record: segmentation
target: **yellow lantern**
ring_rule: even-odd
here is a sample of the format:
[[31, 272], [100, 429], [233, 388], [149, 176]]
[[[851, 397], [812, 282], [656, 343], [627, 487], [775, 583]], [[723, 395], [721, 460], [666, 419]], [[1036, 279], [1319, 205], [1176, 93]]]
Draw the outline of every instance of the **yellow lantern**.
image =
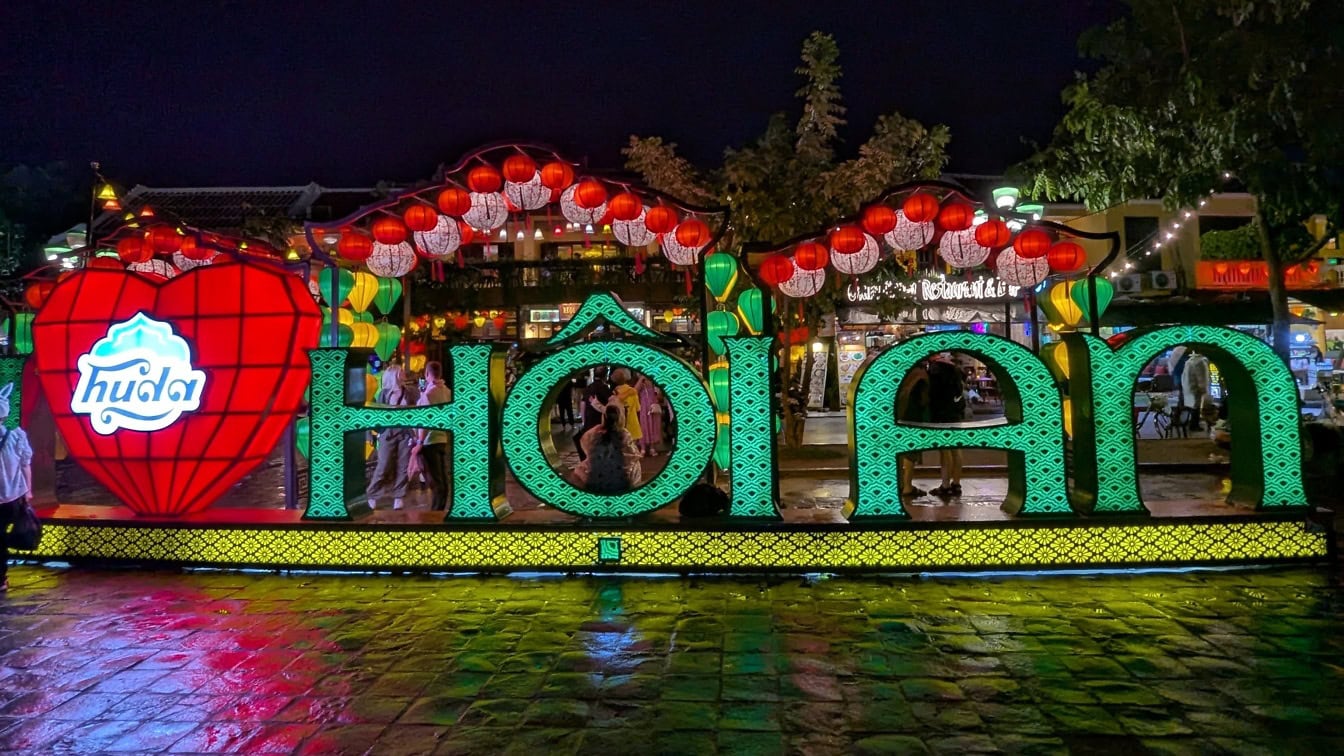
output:
[[375, 325], [370, 323], [360, 322], [356, 322], [350, 326], [354, 333], [354, 337], [351, 346], [355, 348], [371, 349], [376, 345], [379, 339], [379, 334]]
[[1048, 345], [1050, 363], [1054, 366], [1056, 375], [1066, 380], [1068, 379], [1070, 374], [1069, 365], [1069, 357], [1066, 343], [1063, 341], [1059, 341], [1052, 344]]
[[409, 358], [408, 366], [411, 371], [418, 373], [424, 370], [427, 360], [426, 355], [419, 354], [417, 355], [411, 355]]
[[1047, 298], [1052, 307], [1046, 308], [1048, 317], [1052, 309], [1057, 318], [1055, 325], [1070, 329], [1075, 328], [1084, 317], [1084, 313], [1072, 296], [1072, 289], [1076, 282], [1070, 281], [1059, 281], [1051, 287], [1047, 293]]
[[379, 291], [379, 282], [377, 277], [364, 271], [358, 271], [353, 274], [354, 283], [346, 299], [355, 312], [362, 312], [366, 311]]
[[664, 321], [669, 324], [675, 320], [676, 316], [674, 312], [670, 310], [664, 310], [662, 317]]
[[1063, 415], [1063, 424], [1066, 435], [1071, 439], [1073, 436], [1073, 425], [1071, 399], [1066, 397], [1062, 401]]
[[337, 316], [339, 324], [349, 326], [353, 326], [355, 323], [355, 315], [351, 310], [344, 308], [338, 308], [337, 312]]
[[380, 379], [375, 375], [371, 373], [365, 373], [366, 406], [374, 403], [378, 394], [380, 383]]
[[487, 320], [487, 318], [482, 314], [478, 313], [473, 320], [474, 325], [479, 328], [484, 326]]

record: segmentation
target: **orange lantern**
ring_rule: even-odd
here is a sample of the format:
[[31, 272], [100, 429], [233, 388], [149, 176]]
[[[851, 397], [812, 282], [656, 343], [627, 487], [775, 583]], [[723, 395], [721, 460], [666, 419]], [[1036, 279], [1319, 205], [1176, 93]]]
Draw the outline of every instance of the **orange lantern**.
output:
[[1011, 231], [1005, 222], [999, 219], [989, 219], [975, 229], [975, 240], [980, 246], [992, 249], [1000, 249], [1006, 246], [1011, 240]]
[[372, 226], [373, 238], [382, 244], [395, 245], [405, 241], [408, 234], [406, 225], [395, 217], [385, 216], [376, 220]]
[[677, 226], [675, 236], [677, 243], [684, 247], [693, 248], [700, 248], [710, 241], [711, 231], [704, 222], [696, 218], [688, 218]]
[[347, 230], [342, 232], [337, 243], [337, 251], [340, 256], [350, 261], [362, 262], [368, 258], [372, 251], [372, 240], [363, 234], [352, 230]]
[[558, 191], [567, 188], [573, 183], [574, 173], [571, 167], [565, 163], [556, 161], [546, 164], [541, 171], [541, 183], [547, 188]]
[[941, 208], [938, 212], [936, 219], [937, 228], [947, 231], [960, 231], [970, 228], [974, 219], [974, 210], [969, 204], [953, 200]]
[[50, 281], [40, 281], [32, 284], [26, 288], [24, 296], [25, 302], [31, 309], [35, 310], [40, 309], [42, 305], [55, 287], [55, 283]]
[[1071, 241], [1062, 241], [1050, 246], [1047, 255], [1047, 261], [1051, 269], [1056, 272], [1063, 273], [1076, 271], [1086, 263], [1086, 253], [1080, 245]]
[[1223, 276], [1227, 274], [1229, 267], [1227, 263], [1220, 262], [1215, 264], [1214, 267], [1215, 274], [1219, 276]]
[[435, 228], [438, 220], [438, 214], [433, 208], [423, 204], [416, 204], [407, 209], [403, 215], [404, 224], [412, 231], [425, 232]]
[[181, 237], [173, 227], [167, 225], [159, 224], [150, 227], [147, 232], [146, 238], [153, 251], [159, 253], [172, 253], [181, 249]]
[[675, 209], [664, 205], [660, 205], [651, 208], [647, 213], [645, 219], [645, 226], [651, 233], [661, 234], [670, 232], [677, 227], [679, 216]]
[[904, 201], [902, 208], [905, 215], [911, 222], [922, 223], [934, 219], [939, 212], [939, 204], [936, 198], [929, 194], [920, 192], [911, 195]]
[[584, 179], [576, 188], [573, 196], [576, 204], [585, 209], [594, 209], [603, 204], [607, 198], [607, 191], [600, 182], [594, 179]]
[[[850, 254], [858, 252], [863, 249], [865, 242], [864, 234], [860, 229], [854, 226], [842, 226], [831, 233], [829, 239], [831, 248], [842, 254]], [[807, 270], [814, 270], [825, 266], [824, 258], [822, 264], [816, 268], [809, 268], [803, 265], [799, 265]]]
[[1047, 255], [1052, 245], [1052, 241], [1050, 235], [1039, 229], [1032, 228], [1022, 231], [1013, 242], [1013, 248], [1017, 255], [1026, 259], [1035, 259]]
[[153, 254], [152, 248], [145, 243], [144, 239], [138, 236], [124, 238], [119, 241], [116, 248], [119, 256], [122, 261], [129, 264], [149, 261]]
[[769, 286], [776, 287], [781, 283], [785, 282], [792, 278], [795, 272], [794, 262], [784, 255], [778, 254], [771, 254], [762, 261], [759, 270], [760, 279]]
[[613, 197], [607, 209], [614, 220], [629, 221], [636, 219], [643, 210], [643, 204], [638, 196], [630, 192], [623, 192]]
[[1248, 262], [1240, 262], [1237, 267], [1238, 272], [1243, 276], [1249, 276], [1254, 267]]
[[[793, 257], [795, 265], [800, 269], [810, 271], [819, 270], [825, 267], [829, 260], [829, 253], [823, 245], [815, 242], [803, 242], [796, 247]], [[862, 233], [857, 229], [853, 229], [860, 237], [859, 249], [863, 248]], [[834, 246], [834, 240], [831, 245], [840, 253], [840, 248]], [[833, 239], [836, 234], [832, 234]]]
[[864, 209], [861, 218], [861, 224], [867, 232], [876, 236], [882, 235], [894, 229], [898, 220], [895, 210], [885, 205], [873, 205]]
[[214, 254], [214, 250], [200, 244], [195, 236], [183, 236], [180, 251], [183, 256], [189, 260], [200, 261], [210, 259]]
[[467, 183], [471, 191], [483, 193], [496, 192], [501, 189], [503, 180], [499, 171], [490, 165], [483, 165], [473, 168], [468, 174]]
[[518, 154], [508, 157], [503, 164], [503, 175], [506, 180], [515, 183], [526, 183], [531, 181], [537, 173], [537, 169], [535, 161], [527, 155]]
[[466, 213], [471, 208], [471, 200], [468, 192], [458, 187], [449, 187], [440, 192], [437, 198], [437, 204], [440, 211], [447, 215], [459, 217]]

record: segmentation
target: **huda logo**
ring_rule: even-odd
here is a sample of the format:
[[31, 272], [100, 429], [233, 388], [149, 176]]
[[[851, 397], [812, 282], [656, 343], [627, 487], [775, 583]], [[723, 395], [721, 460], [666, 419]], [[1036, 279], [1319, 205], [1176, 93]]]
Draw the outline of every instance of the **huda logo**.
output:
[[73, 413], [89, 415], [92, 428], [101, 435], [109, 435], [119, 430], [154, 431], [169, 427], [185, 413], [199, 409], [206, 379], [205, 373], [192, 367], [190, 347], [184, 339], [173, 332], [171, 326], [140, 313], [129, 320], [110, 327], [106, 335], [78, 360], [79, 379], [71, 403]]

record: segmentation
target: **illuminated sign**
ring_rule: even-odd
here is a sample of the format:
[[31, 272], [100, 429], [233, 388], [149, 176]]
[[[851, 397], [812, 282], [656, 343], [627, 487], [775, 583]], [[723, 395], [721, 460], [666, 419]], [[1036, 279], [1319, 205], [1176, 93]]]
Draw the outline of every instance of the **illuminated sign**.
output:
[[129, 320], [110, 327], [106, 335], [78, 360], [79, 379], [71, 403], [72, 412], [89, 415], [93, 430], [107, 436], [119, 430], [154, 431], [173, 425], [184, 413], [198, 410], [205, 387], [206, 374], [192, 366], [190, 346], [167, 325], [140, 313]]
[[1020, 288], [992, 276], [979, 276], [969, 280], [943, 278], [923, 279], [909, 282], [888, 280], [873, 284], [854, 281], [845, 290], [846, 301], [852, 304], [864, 304], [886, 299], [901, 298], [912, 299], [924, 303], [949, 302], [988, 302], [1001, 301], [1017, 298]]

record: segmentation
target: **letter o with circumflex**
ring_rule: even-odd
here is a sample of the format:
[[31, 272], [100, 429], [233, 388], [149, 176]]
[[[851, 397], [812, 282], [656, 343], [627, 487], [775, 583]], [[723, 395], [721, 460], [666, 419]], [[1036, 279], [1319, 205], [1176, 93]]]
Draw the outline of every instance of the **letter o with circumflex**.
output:
[[[503, 414], [503, 444], [509, 466], [520, 483], [539, 500], [562, 511], [588, 518], [625, 518], [652, 511], [676, 499], [699, 480], [710, 459], [715, 442], [716, 424], [712, 403], [704, 383], [687, 363], [661, 350], [644, 344], [617, 342], [592, 342], [568, 347], [541, 360], [518, 379], [505, 402]], [[601, 494], [584, 491], [563, 478], [551, 465], [557, 456], [550, 439], [549, 418], [542, 415], [558, 395], [562, 382], [576, 371], [604, 365], [630, 368], [646, 375], [663, 389], [677, 418], [677, 443], [663, 470], [647, 482], [623, 494]]]

